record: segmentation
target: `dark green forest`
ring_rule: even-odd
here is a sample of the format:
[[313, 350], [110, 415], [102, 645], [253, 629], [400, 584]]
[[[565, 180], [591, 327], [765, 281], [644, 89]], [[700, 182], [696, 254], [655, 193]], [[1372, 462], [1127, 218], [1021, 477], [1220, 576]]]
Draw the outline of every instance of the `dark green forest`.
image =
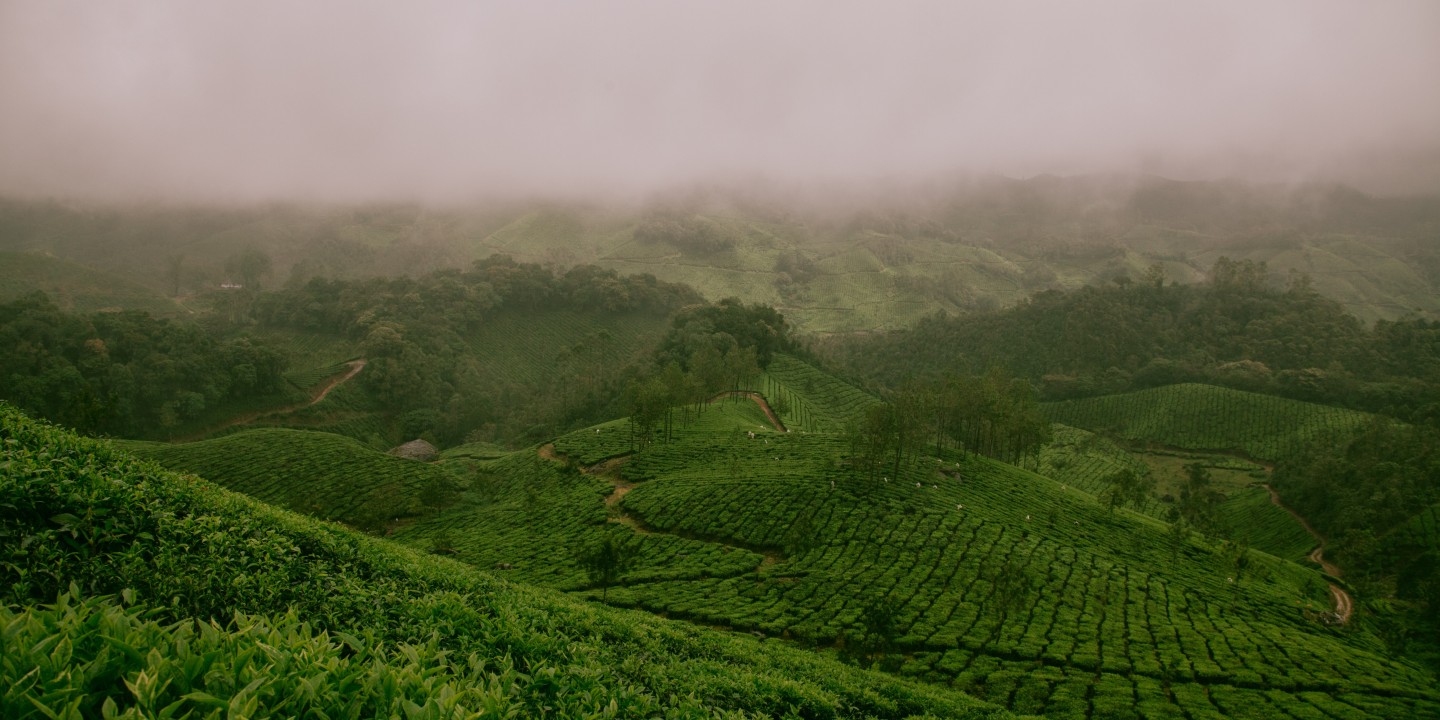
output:
[[273, 349], [243, 337], [223, 338], [194, 323], [154, 318], [143, 312], [74, 314], [61, 311], [43, 293], [0, 304], [0, 397], [29, 412], [89, 433], [131, 435], [149, 429], [168, 429], [224, 405], [246, 404], [257, 398], [284, 401], [283, 360]]

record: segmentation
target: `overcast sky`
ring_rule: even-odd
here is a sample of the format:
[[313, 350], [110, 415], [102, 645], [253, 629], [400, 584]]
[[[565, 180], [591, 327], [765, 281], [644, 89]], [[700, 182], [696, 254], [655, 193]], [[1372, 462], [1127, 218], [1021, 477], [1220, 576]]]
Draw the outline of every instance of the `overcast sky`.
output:
[[262, 2], [84, 2], [0, 0], [0, 194], [199, 200], [418, 198], [451, 201], [498, 193], [645, 193], [683, 182], [761, 178], [795, 183], [898, 182], [956, 173], [1059, 174], [1144, 171], [1186, 177], [1240, 175], [1273, 181], [1341, 176], [1379, 189], [1440, 188], [1440, 1], [1268, 2], [735, 2]]

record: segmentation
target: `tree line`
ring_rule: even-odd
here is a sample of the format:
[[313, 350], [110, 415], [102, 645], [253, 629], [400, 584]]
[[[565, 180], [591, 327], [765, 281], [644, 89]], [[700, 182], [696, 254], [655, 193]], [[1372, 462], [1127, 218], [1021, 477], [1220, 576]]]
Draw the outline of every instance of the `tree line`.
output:
[[44, 293], [36, 293], [0, 305], [0, 397], [28, 412], [91, 434], [142, 435], [183, 425], [226, 403], [285, 391], [283, 356], [265, 344], [249, 338], [219, 339], [196, 324], [155, 318], [143, 312], [76, 314], [61, 311]]
[[1138, 278], [1123, 276], [1105, 284], [1067, 291], [1050, 290], [1035, 295], [1013, 308], [954, 317], [934, 316], [910, 329], [866, 337], [827, 340], [815, 348], [833, 367], [871, 386], [897, 387], [905, 376], [938, 377], [947, 371], [978, 372], [995, 363], [1035, 383], [1045, 401], [1113, 393], [1184, 382], [1200, 382], [1389, 414], [1413, 422], [1440, 422], [1440, 322], [1416, 318], [1379, 322], [1367, 327], [1337, 303], [1316, 293], [1305, 275], [1293, 274], [1282, 282], [1261, 262], [1221, 258], [1213, 265], [1209, 282], [1188, 286], [1167, 281], [1163, 269], [1156, 265]]
[[1041, 447], [1050, 441], [1050, 423], [1041, 415], [1035, 390], [1027, 380], [1010, 376], [1003, 368], [996, 367], [981, 376], [949, 374], [936, 381], [909, 381], [882, 402], [870, 407], [847, 431], [851, 469], [873, 482], [882, 476], [898, 478], [903, 465], [916, 460], [930, 447], [938, 455], [948, 450], [986, 456], [1016, 465], [1036, 464]]

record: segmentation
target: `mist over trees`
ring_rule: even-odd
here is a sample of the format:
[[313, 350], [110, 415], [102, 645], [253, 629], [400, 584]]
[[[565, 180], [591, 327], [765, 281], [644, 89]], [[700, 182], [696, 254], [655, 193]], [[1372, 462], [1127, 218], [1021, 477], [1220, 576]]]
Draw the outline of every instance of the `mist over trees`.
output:
[[1044, 400], [1076, 398], [1184, 382], [1201, 382], [1384, 413], [1419, 422], [1440, 417], [1440, 323], [1423, 319], [1379, 321], [1368, 328], [1334, 301], [1315, 293], [1304, 274], [1293, 274], [1281, 283], [1262, 263], [1219, 258], [1208, 284], [1184, 285], [1167, 281], [1158, 266], [1137, 280], [1126, 278], [1069, 292], [1041, 291], [1013, 308], [964, 316], [928, 318], [913, 328], [850, 341], [816, 343], [818, 353], [854, 376], [891, 386], [907, 375], [935, 377], [956, 367], [974, 373], [994, 363], [1036, 383]]

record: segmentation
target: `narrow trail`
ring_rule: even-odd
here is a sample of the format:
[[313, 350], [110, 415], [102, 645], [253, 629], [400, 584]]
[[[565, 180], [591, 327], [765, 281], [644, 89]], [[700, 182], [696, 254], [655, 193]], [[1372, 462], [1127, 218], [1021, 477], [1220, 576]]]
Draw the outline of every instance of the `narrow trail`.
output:
[[332, 376], [315, 389], [308, 400], [291, 405], [244, 413], [212, 427], [177, 438], [171, 438], [170, 442], [179, 443], [196, 441], [230, 427], [248, 423], [262, 417], [290, 413], [318, 404], [335, 388], [355, 377], [367, 364], [367, 360], [362, 358], [344, 363], [349, 367], [348, 371]]
[[[1318, 542], [1317, 547], [1309, 554], [1308, 559], [1321, 566], [1324, 572], [1333, 577], [1341, 578], [1341, 571], [1337, 566], [1324, 559], [1325, 539], [1297, 512], [1283, 503], [1275, 489], [1267, 483], [1263, 485], [1269, 493], [1271, 503], [1287, 512]], [[1334, 583], [1329, 583], [1328, 587], [1335, 604], [1335, 615], [1340, 625], [1348, 624], [1353, 611], [1353, 600], [1347, 592]]]
[[726, 391], [713, 396], [707, 403], [713, 403], [717, 400], [729, 397], [745, 397], [754, 401], [759, 406], [776, 431], [784, 433], [788, 431], [761, 393], [754, 391]]
[[[665, 534], [687, 539], [749, 550], [761, 555], [762, 559], [754, 571], [759, 571], [784, 561], [785, 557], [779, 549], [745, 545], [679, 532], [660, 530], [651, 527], [642, 520], [627, 512], [620, 504], [623, 497], [635, 488], [636, 484], [623, 478], [619, 469], [630, 457], [626, 454], [581, 469], [582, 473], [602, 479], [613, 487], [613, 492], [605, 497], [604, 503], [609, 513], [609, 522], [624, 525], [639, 535]], [[569, 461], [567, 457], [555, 450], [553, 443], [546, 443], [536, 449], [539, 457], [552, 462], [563, 464]]]

